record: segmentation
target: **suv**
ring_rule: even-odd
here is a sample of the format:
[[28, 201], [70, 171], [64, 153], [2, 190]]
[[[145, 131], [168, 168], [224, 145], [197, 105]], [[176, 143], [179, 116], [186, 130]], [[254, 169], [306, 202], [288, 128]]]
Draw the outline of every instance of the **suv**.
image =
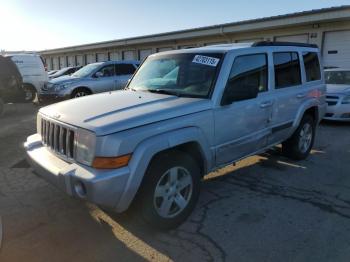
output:
[[307, 157], [313, 145], [316, 127], [326, 110], [324, 79], [319, 60], [320, 55], [317, 46], [302, 44], [260, 42], [252, 44], [231, 44], [165, 52], [151, 55], [145, 61], [128, 84], [128, 90], [108, 93], [68, 101], [39, 109], [37, 120], [37, 134], [28, 137], [25, 147], [29, 161], [37, 173], [70, 195], [119, 212], [125, 211], [133, 201], [137, 212], [151, 225], [162, 228], [172, 228], [184, 221], [194, 208], [200, 192], [200, 181], [205, 174], [249, 156], [262, 152], [273, 146], [282, 143], [284, 154], [298, 161]]
[[107, 62], [100, 62], [87, 65], [82, 68], [71, 75], [65, 76], [50, 80], [49, 82], [42, 91], [39, 98], [40, 101], [57, 100], [62, 100], [84, 96], [92, 94], [122, 89], [126, 86], [127, 82], [135, 71], [139, 65], [139, 61], [109, 61]]
[[23, 87], [25, 91], [26, 95], [26, 101], [34, 101], [39, 93], [40, 93], [43, 87], [47, 84], [48, 80], [48, 76], [43, 58], [37, 54], [21, 54], [17, 54], [7, 55], [16, 65], [23, 79]]

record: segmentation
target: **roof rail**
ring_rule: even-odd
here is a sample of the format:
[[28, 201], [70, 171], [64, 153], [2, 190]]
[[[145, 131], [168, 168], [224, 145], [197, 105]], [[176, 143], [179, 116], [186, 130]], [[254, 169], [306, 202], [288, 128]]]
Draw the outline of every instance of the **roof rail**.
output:
[[271, 46], [288, 46], [305, 47], [314, 48], [318, 48], [318, 45], [316, 44], [309, 44], [303, 43], [289, 42], [265, 41], [260, 41], [258, 42], [254, 42], [252, 46], [254, 47]]

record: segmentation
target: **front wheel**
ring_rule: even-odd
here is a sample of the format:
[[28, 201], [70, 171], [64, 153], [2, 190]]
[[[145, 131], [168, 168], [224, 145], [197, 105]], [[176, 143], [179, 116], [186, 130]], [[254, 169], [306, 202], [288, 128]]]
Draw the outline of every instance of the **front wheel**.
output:
[[73, 98], [77, 98], [89, 95], [92, 93], [87, 89], [83, 88], [79, 88], [75, 90], [72, 93], [71, 97]]
[[311, 115], [305, 115], [301, 121], [299, 126], [292, 136], [292, 137], [283, 143], [282, 144], [282, 149], [285, 155], [290, 158], [296, 160], [302, 160], [306, 158], [309, 154], [311, 150], [314, 143], [316, 125], [314, 119]]
[[186, 220], [194, 208], [199, 196], [200, 188], [200, 170], [197, 163], [192, 157], [185, 153], [174, 151], [157, 156], [151, 163], [141, 187], [137, 198], [138, 212], [140, 212], [143, 219], [149, 224], [154, 227], [162, 229], [170, 229], [176, 227]]
[[25, 103], [34, 102], [37, 97], [37, 92], [35, 88], [31, 86], [27, 85], [24, 85], [23, 89], [24, 91], [24, 101], [27, 102]]

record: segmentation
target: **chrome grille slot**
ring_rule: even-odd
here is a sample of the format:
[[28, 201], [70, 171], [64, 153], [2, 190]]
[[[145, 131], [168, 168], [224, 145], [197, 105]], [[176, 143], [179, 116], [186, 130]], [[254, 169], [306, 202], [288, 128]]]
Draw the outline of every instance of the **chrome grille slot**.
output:
[[42, 118], [41, 121], [41, 135], [43, 144], [52, 150], [60, 156], [69, 159], [74, 159], [75, 145], [75, 131], [73, 128], [65, 126], [65, 125]]

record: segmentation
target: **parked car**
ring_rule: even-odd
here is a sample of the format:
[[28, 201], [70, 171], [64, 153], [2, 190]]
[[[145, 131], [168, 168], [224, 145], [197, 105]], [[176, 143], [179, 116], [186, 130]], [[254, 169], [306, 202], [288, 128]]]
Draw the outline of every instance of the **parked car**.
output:
[[328, 120], [345, 121], [350, 121], [350, 69], [344, 69], [338, 68], [336, 69], [331, 69], [325, 70], [325, 76], [327, 87], [327, 93], [326, 100], [328, 105], [326, 114], [324, 119]]
[[16, 65], [23, 79], [23, 85], [24, 89], [27, 94], [26, 95], [28, 101], [33, 101], [41, 91], [46, 85], [48, 81], [48, 76], [46, 71], [44, 62], [41, 56], [37, 54], [14, 54], [9, 56]]
[[78, 67], [69, 67], [63, 68], [54, 73], [49, 75], [49, 79], [52, 79], [67, 75], [71, 75], [83, 67], [80, 66], [76, 66]]
[[59, 78], [50, 80], [46, 87], [40, 95], [40, 101], [57, 101], [84, 96], [92, 94], [110, 91], [123, 89], [140, 63], [137, 61], [109, 61], [107, 62], [102, 62], [90, 64], [85, 66], [70, 76], [63, 76]]
[[22, 102], [25, 98], [25, 94], [22, 87], [22, 77], [18, 70], [16, 66], [11, 59], [6, 57], [0, 56], [0, 116], [2, 115], [4, 108], [4, 103], [15, 102]]
[[57, 72], [59, 70], [52, 70], [48, 71], [48, 76], [49, 76]]
[[285, 155], [297, 160], [305, 159], [309, 154], [314, 142], [316, 127], [326, 110], [324, 77], [319, 62], [320, 54], [317, 46], [304, 44], [259, 42], [254, 44], [234, 44], [163, 52], [149, 56], [138, 70], [128, 85], [128, 90], [101, 94], [72, 100], [41, 108], [37, 120], [37, 134], [28, 137], [25, 147], [29, 161], [38, 174], [68, 194], [120, 212], [125, 211], [132, 202], [142, 218], [154, 227], [172, 228], [183, 222], [195, 207], [200, 191], [200, 181], [205, 174], [281, 143]]

